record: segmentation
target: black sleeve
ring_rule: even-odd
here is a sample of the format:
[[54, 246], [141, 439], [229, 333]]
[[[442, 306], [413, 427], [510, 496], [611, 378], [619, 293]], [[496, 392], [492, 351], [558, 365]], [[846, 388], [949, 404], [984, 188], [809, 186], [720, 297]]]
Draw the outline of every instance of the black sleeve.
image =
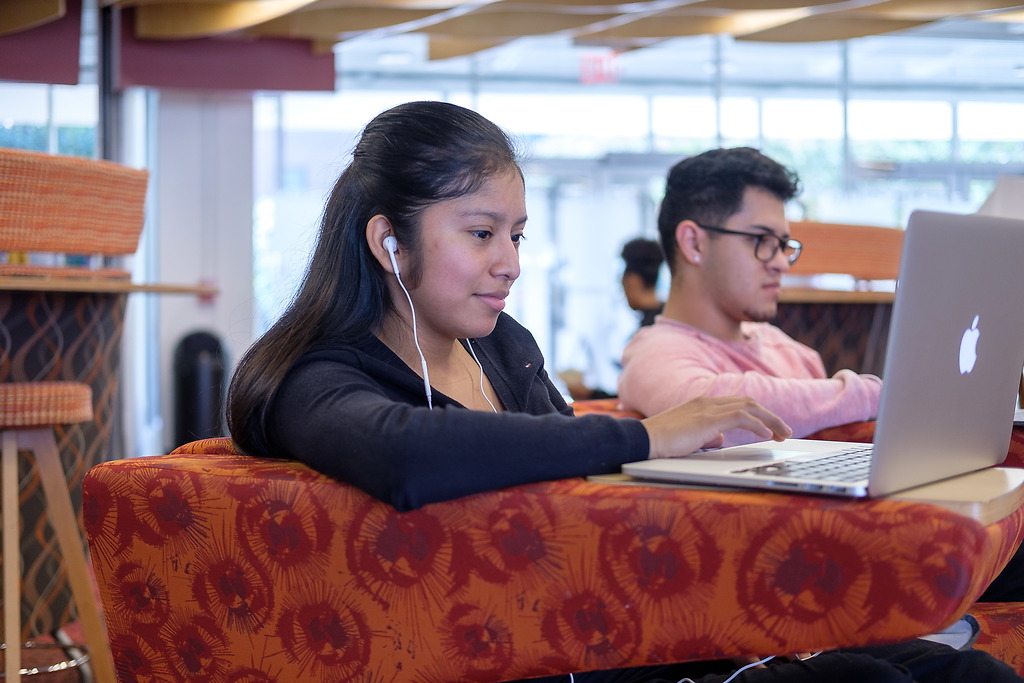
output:
[[623, 463], [647, 458], [649, 446], [646, 430], [638, 420], [592, 415], [577, 418], [562, 414], [488, 413], [451, 405], [435, 406], [433, 410], [396, 399], [365, 372], [343, 363], [316, 361], [297, 366], [284, 383], [271, 409], [271, 434], [285, 454], [331, 476], [351, 484], [401, 510], [417, 508], [425, 504], [519, 484], [593, 474], [618, 472]]

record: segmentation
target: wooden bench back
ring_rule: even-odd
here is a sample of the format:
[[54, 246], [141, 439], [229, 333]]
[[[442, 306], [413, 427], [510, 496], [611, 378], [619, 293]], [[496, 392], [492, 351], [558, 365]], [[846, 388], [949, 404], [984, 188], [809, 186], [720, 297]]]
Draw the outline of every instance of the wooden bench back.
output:
[[789, 272], [794, 275], [811, 275], [829, 273], [851, 275], [857, 280], [895, 280], [898, 275], [903, 243], [904, 233], [903, 229], [860, 225], [797, 221], [790, 224], [792, 237], [802, 242], [804, 246], [802, 253]]

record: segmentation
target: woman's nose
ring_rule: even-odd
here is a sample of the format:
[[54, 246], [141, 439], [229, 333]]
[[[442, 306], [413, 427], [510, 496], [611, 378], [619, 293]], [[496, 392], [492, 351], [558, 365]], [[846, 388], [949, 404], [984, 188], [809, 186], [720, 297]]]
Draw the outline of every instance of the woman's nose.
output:
[[496, 258], [492, 271], [496, 276], [505, 277], [511, 280], [516, 280], [520, 274], [519, 251], [517, 245], [510, 240], [504, 241]]

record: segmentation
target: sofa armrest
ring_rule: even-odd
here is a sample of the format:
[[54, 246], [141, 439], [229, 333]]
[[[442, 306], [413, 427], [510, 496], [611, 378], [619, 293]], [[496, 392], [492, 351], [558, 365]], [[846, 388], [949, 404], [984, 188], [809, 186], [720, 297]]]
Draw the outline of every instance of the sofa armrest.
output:
[[887, 500], [850, 502], [810, 496], [602, 484], [573, 479], [520, 486], [430, 505], [406, 514], [296, 462], [238, 456], [227, 439], [192, 444], [171, 455], [105, 462], [88, 471], [84, 485], [86, 530], [121, 678], [226, 679], [252, 671], [313, 681], [400, 679], [424, 682], [499, 681], [528, 676], [740, 655], [796, 652], [904, 639], [943, 628], [961, 615], [1006, 562], [1024, 534], [1024, 509], [988, 527], [937, 507]]
[[619, 398], [611, 397], [613, 398], [577, 400], [572, 402], [571, 406], [576, 416], [581, 416], [589, 414], [604, 414], [619, 417], [630, 417], [641, 419], [645, 416], [635, 411], [622, 408]]

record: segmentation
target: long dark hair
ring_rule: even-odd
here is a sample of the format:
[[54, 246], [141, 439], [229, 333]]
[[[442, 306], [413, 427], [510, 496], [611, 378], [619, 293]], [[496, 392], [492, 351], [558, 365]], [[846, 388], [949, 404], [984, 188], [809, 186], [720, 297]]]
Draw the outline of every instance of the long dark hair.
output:
[[352, 161], [339, 177], [326, 203], [316, 245], [299, 290], [284, 314], [241, 358], [230, 383], [227, 407], [228, 427], [237, 446], [246, 454], [269, 455], [272, 447], [266, 429], [266, 416], [274, 396], [290, 367], [302, 353], [327, 344], [346, 344], [378, 331], [393, 305], [382, 268], [366, 244], [365, 233], [368, 220], [379, 213], [388, 219], [400, 247], [415, 256], [408, 273], [402, 272], [410, 284], [417, 283], [421, 264], [414, 259], [419, 247], [419, 219], [424, 209], [437, 202], [467, 195], [479, 189], [489, 177], [513, 169], [522, 175], [513, 141], [497, 126], [472, 110], [441, 102], [410, 102], [380, 113], [365, 127], [354, 150]]

